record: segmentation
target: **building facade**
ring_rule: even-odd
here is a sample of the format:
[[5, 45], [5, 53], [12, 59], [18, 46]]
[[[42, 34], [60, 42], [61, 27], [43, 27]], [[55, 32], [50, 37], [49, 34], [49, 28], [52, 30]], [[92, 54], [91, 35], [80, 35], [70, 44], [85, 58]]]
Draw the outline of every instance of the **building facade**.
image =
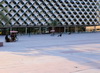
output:
[[49, 33], [52, 28], [52, 24], [55, 20], [55, 23], [57, 23], [54, 27], [56, 32], [83, 32], [100, 31], [100, 26], [99, 28], [100, 22], [99, 24], [100, 19], [99, 2], [100, 4], [99, 0], [2, 0], [3, 2], [3, 6], [7, 8], [8, 10], [7, 14], [4, 10], [2, 10], [5, 14], [7, 16], [10, 18], [10, 23], [8, 23], [2, 22], [1, 27], [0, 25], [1, 30], [5, 31], [6, 28], [9, 28], [9, 30], [17, 30], [21, 33]]

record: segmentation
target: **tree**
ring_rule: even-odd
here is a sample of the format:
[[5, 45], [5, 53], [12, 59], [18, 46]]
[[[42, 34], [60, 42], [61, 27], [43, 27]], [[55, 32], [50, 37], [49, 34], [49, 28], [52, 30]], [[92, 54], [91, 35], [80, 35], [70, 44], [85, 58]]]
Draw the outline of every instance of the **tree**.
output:
[[[3, 1], [1, 1], [0, 4], [0, 27], [5, 26], [8, 26], [10, 22], [9, 18], [4, 14], [8, 12], [7, 8], [3, 6]], [[9, 34], [9, 29], [7, 29], [6, 32], [6, 34]], [[2, 24], [3, 21], [5, 24], [5, 25]]]
[[0, 2], [0, 23], [1, 27], [2, 25], [1, 26], [2, 22], [6, 22], [4, 23], [8, 25], [10, 21], [8, 17], [5, 15], [3, 11], [8, 12], [8, 11], [3, 5], [2, 6], [3, 2], [4, 1]]
[[49, 23], [52, 28], [52, 30], [55, 30], [55, 26], [59, 25], [59, 21], [56, 19], [54, 20], [52, 20], [51, 23]]

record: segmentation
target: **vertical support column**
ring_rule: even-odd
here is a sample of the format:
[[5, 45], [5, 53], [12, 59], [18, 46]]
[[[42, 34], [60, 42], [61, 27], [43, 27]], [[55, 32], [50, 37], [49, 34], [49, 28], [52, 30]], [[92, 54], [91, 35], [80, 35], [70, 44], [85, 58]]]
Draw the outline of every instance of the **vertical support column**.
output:
[[69, 30], [69, 26], [67, 26], [67, 33], [71, 32]]
[[12, 31], [12, 27], [10, 27], [10, 31]]
[[39, 34], [41, 34], [41, 27], [39, 27]]
[[[12, 31], [12, 27], [8, 28], [7, 29], [7, 33], [5, 34], [9, 34], [9, 31]], [[10, 34], [11, 34], [11, 33], [10, 32]]]
[[78, 29], [76, 25], [75, 28], [75, 33], [78, 33]]
[[66, 27], [64, 25], [64, 33], [66, 33]]
[[25, 29], [25, 34], [27, 34], [27, 26]]

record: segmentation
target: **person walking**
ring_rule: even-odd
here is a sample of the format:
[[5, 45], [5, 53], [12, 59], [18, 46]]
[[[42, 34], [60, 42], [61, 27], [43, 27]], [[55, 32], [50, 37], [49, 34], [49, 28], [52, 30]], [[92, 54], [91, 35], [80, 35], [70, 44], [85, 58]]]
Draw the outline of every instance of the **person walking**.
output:
[[57, 36], [60, 37], [62, 36], [62, 33], [61, 33]]

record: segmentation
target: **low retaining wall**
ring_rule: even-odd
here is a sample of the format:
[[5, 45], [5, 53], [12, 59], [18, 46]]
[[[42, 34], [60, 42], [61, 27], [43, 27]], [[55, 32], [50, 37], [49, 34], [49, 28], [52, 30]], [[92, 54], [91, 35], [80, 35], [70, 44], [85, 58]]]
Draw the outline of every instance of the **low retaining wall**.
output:
[[0, 47], [3, 46], [3, 42], [0, 42]]

